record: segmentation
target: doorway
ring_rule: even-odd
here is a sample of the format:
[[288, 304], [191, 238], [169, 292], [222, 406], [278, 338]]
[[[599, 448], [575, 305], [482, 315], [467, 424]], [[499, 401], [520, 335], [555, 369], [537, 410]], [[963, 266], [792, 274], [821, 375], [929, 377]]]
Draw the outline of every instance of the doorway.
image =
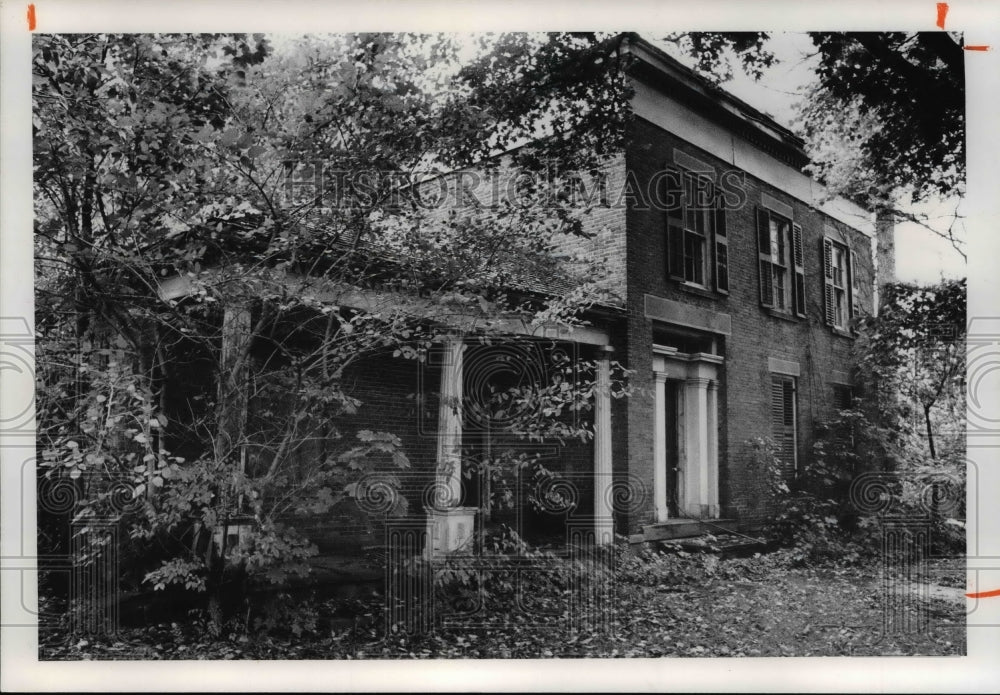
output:
[[679, 498], [681, 467], [682, 404], [680, 397], [682, 382], [675, 380], [666, 380], [665, 385], [665, 413], [666, 497], [668, 513], [671, 518], [677, 518], [679, 514]]

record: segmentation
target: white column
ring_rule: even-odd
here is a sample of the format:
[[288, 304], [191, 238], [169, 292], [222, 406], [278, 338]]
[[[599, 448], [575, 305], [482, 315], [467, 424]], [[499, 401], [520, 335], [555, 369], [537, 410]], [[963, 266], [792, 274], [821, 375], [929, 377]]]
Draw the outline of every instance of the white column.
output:
[[707, 510], [702, 507], [707, 505], [708, 473], [708, 437], [707, 408], [707, 393], [708, 379], [696, 377], [685, 380], [685, 399], [686, 423], [685, 432], [686, 448], [684, 465], [685, 471], [684, 477], [686, 514], [698, 518], [704, 516]]
[[659, 372], [654, 372], [655, 385], [654, 430], [654, 459], [653, 474], [655, 517], [657, 522], [665, 522], [668, 517], [666, 482], [667, 478], [666, 423], [666, 374]]
[[707, 502], [709, 509], [709, 516], [716, 519], [719, 515], [719, 481], [718, 458], [718, 381], [712, 380], [708, 385], [707, 411], [708, 429], [708, 464], [709, 474], [708, 479]]
[[429, 558], [453, 554], [470, 552], [475, 523], [476, 507], [460, 507], [462, 463], [461, 459], [462, 429], [463, 367], [465, 345], [460, 337], [449, 338], [445, 345], [442, 368], [438, 421], [437, 466], [435, 477], [435, 500], [427, 500], [432, 503], [427, 509], [427, 542], [424, 554]]
[[438, 423], [437, 454], [437, 481], [444, 484], [448, 491], [447, 507], [457, 506], [461, 497], [462, 400], [463, 396], [463, 364], [465, 345], [460, 338], [451, 338], [445, 345], [444, 362], [442, 366]]
[[598, 357], [595, 383], [594, 438], [595, 544], [604, 545], [613, 543], [613, 511], [611, 503], [612, 465], [611, 431], [610, 362], [611, 348], [605, 346]]

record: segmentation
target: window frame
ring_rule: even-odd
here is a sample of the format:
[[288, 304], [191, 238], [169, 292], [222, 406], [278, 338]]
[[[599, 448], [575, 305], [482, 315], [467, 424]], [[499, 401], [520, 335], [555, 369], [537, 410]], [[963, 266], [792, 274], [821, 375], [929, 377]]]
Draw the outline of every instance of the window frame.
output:
[[[805, 297], [804, 266], [802, 250], [802, 228], [790, 217], [761, 205], [756, 215], [758, 254], [759, 299], [762, 306], [783, 316], [806, 318]], [[780, 305], [778, 300], [780, 286]]]
[[822, 240], [822, 250], [821, 259], [824, 270], [823, 277], [824, 323], [836, 332], [849, 335], [852, 331], [853, 321], [858, 314], [860, 306], [859, 285], [856, 271], [857, 255], [848, 244], [825, 235]]
[[[723, 295], [729, 295], [728, 248], [725, 213], [720, 204], [721, 197], [712, 172], [691, 170], [674, 163], [667, 163], [665, 182], [667, 197], [666, 223], [667, 277], [682, 285]], [[704, 200], [708, 205], [696, 205]]]

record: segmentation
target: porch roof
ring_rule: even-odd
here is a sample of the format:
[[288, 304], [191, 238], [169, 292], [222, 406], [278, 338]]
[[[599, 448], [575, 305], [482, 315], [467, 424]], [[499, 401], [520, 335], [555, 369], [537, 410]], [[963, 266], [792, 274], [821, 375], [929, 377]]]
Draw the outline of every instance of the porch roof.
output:
[[[360, 288], [320, 278], [269, 270], [264, 279], [287, 294], [382, 316], [426, 320], [460, 333], [471, 334], [489, 333], [525, 336], [600, 346], [610, 345], [608, 331], [583, 323], [572, 324], [549, 322], [532, 324], [515, 314], [501, 312], [487, 302], [471, 303], [457, 295], [426, 298], [395, 290]], [[159, 283], [158, 294], [163, 301], [175, 301], [204, 289], [223, 296], [240, 294], [240, 274], [234, 270], [213, 269], [196, 274], [180, 275], [166, 278]]]

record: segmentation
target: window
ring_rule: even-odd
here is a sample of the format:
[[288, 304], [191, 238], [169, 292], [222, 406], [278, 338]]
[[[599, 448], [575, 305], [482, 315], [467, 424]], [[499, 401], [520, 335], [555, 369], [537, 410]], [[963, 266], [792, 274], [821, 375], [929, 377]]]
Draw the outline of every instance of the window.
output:
[[787, 480], [793, 478], [797, 470], [797, 437], [796, 378], [791, 376], [773, 374], [771, 384], [771, 408], [772, 436], [776, 449], [775, 453], [781, 464], [782, 471]]
[[844, 384], [832, 384], [833, 394], [833, 405], [836, 410], [845, 410], [852, 408], [853, 394], [851, 386]]
[[804, 271], [802, 253], [802, 228], [785, 217], [765, 208], [757, 208], [757, 225], [760, 283], [760, 300], [762, 305], [780, 312], [805, 317]]
[[728, 250], [725, 223], [725, 213], [718, 201], [716, 189], [711, 176], [668, 166], [666, 179], [667, 193], [667, 261], [668, 275], [672, 279], [707, 289], [714, 288], [718, 293], [726, 294], [729, 290], [728, 265]]
[[824, 290], [824, 312], [826, 324], [838, 330], [846, 331], [859, 306], [858, 283], [853, 268], [856, 257], [846, 246], [827, 237], [823, 238]]

